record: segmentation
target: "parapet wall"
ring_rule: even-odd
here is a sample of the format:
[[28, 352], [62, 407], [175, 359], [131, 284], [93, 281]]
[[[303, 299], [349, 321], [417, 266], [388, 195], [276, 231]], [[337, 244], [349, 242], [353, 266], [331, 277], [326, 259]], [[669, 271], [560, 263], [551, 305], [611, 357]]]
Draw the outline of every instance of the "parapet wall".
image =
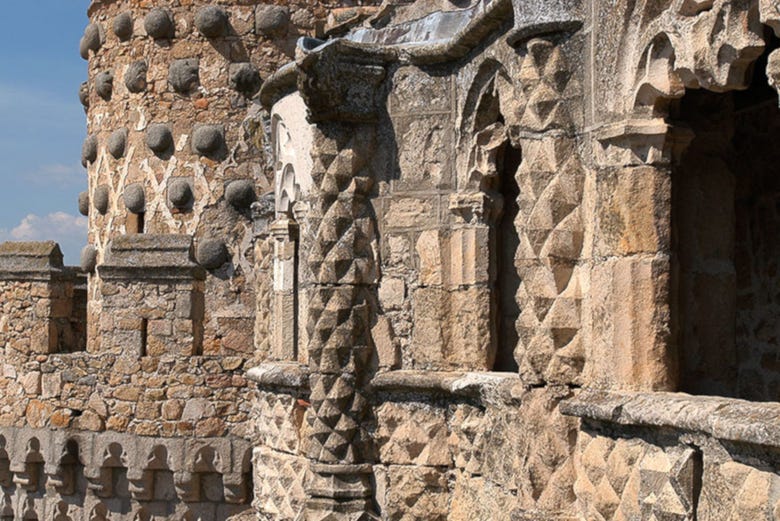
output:
[[58, 353], [84, 350], [86, 345], [86, 308], [85, 295], [86, 277], [75, 268], [64, 267], [62, 254], [57, 244], [52, 242], [37, 243], [3, 243], [0, 247], [0, 294], [3, 304], [0, 322], [0, 343], [9, 349], [25, 355]]

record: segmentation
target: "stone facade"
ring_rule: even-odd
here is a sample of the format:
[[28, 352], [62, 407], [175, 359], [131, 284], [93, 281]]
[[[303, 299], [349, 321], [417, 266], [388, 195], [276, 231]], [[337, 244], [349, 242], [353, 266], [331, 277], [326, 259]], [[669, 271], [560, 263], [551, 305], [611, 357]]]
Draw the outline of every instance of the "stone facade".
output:
[[608, 521], [780, 519], [780, 433], [776, 242], [780, 187], [774, 180], [780, 121], [779, 5], [769, 0], [582, 2], [578, 0], [200, 1], [94, 0], [80, 48], [90, 74], [81, 91], [89, 130], [82, 152], [90, 187], [78, 200], [91, 225], [80, 271], [64, 267], [56, 243], [0, 244], [0, 363], [0, 519], [150, 519]]

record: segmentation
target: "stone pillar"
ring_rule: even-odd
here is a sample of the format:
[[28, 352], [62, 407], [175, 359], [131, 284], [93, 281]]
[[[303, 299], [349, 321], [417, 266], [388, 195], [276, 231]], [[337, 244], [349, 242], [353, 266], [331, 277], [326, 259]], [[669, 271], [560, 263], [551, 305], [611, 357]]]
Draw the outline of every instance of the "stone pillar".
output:
[[101, 333], [106, 339], [101, 348], [102, 352], [135, 356], [171, 354], [189, 356], [201, 354], [203, 338], [204, 292], [204, 270], [194, 262], [191, 237], [180, 235], [129, 235], [115, 238], [110, 245], [105, 262], [98, 269], [103, 282], [102, 287], [104, 311], [101, 317]]
[[254, 259], [255, 263], [255, 294], [256, 300], [254, 338], [255, 358], [258, 363], [268, 360], [271, 350], [272, 343], [273, 313], [272, 305], [273, 285], [273, 242], [270, 236], [270, 227], [274, 214], [274, 194], [268, 194], [252, 205], [252, 211], [255, 245]]
[[377, 268], [375, 256], [375, 224], [369, 198], [374, 179], [371, 161], [376, 139], [375, 122], [385, 70], [377, 57], [338, 41], [315, 48], [320, 42], [304, 40], [298, 62], [300, 91], [310, 111], [310, 121], [315, 124], [312, 156], [314, 160], [312, 176], [314, 184], [308, 221], [312, 227], [313, 239], [307, 259], [313, 282], [308, 291], [308, 353], [310, 370], [311, 408], [307, 417], [311, 430], [305, 451], [310, 461], [306, 490], [307, 496], [304, 519], [309, 520], [362, 520], [374, 518], [371, 480], [372, 474], [370, 440], [365, 424], [369, 407], [365, 392], [371, 373], [370, 363], [373, 353], [370, 331], [377, 283]]
[[59, 247], [54, 241], [42, 242], [7, 242], [0, 245], [0, 294], [2, 301], [0, 312], [0, 345], [25, 355], [34, 354], [46, 354], [76, 350], [79, 337], [72, 323], [79, 313], [74, 313], [74, 287], [79, 282], [76, 271], [63, 267], [63, 257]]
[[279, 360], [296, 361], [298, 348], [297, 337], [297, 293], [298, 289], [297, 260], [298, 226], [295, 220], [285, 217], [281, 217], [272, 224], [271, 231], [274, 246], [273, 291], [274, 324], [272, 358]]
[[589, 331], [588, 381], [594, 386], [630, 390], [667, 391], [676, 390], [678, 375], [678, 356], [671, 338], [670, 294], [671, 214], [671, 162], [687, 144], [691, 136], [666, 124], [662, 119], [625, 122], [603, 129], [594, 142], [595, 176], [595, 230], [589, 286], [584, 292], [589, 295], [590, 316]]

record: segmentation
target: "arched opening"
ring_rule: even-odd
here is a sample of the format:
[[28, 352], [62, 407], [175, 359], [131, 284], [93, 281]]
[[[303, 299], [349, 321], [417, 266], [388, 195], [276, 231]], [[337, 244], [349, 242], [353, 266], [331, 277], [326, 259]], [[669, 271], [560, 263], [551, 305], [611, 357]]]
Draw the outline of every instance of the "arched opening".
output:
[[753, 400], [780, 400], [780, 240], [780, 179], [775, 168], [780, 162], [780, 114], [777, 92], [766, 84], [766, 57], [756, 63], [750, 88], [741, 92], [720, 94], [704, 91], [689, 91], [671, 107], [671, 118], [677, 126], [688, 126], [693, 132], [694, 138], [672, 171], [672, 290], [671, 294], [672, 338], [680, 358], [680, 390], [691, 393], [736, 397]]

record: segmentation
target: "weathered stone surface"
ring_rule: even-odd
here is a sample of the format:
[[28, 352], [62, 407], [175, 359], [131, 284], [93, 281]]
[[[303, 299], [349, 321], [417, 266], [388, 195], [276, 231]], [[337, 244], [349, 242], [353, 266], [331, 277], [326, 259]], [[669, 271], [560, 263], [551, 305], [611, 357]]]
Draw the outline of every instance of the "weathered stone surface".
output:
[[104, 214], [108, 211], [110, 191], [108, 186], [102, 185], [95, 188], [93, 195], [93, 203], [94, 207], [100, 214]]
[[115, 17], [112, 24], [112, 28], [115, 35], [122, 41], [127, 41], [133, 36], [133, 18], [131, 12], [123, 12]]
[[89, 86], [87, 82], [83, 82], [79, 88], [79, 99], [82, 105], [85, 109], [89, 107]]
[[257, 67], [250, 63], [238, 63], [230, 65], [230, 84], [231, 88], [243, 94], [248, 97], [251, 97], [258, 93], [262, 84], [262, 80]]
[[171, 12], [162, 8], [154, 8], [144, 17], [144, 28], [147, 34], [156, 40], [167, 39], [173, 38], [175, 31], [175, 26]]
[[168, 198], [172, 205], [178, 208], [186, 208], [192, 201], [194, 196], [190, 182], [190, 181], [184, 178], [177, 178], [170, 181], [168, 188]]
[[237, 180], [229, 183], [225, 190], [225, 198], [227, 202], [235, 208], [244, 210], [248, 208], [251, 204], [255, 202], [256, 196], [254, 183], [249, 180]]
[[84, 33], [80, 42], [80, 54], [82, 58], [86, 60], [90, 58], [89, 50], [96, 54], [103, 44], [105, 39], [104, 31], [102, 25], [95, 23], [90, 23], [85, 29]]
[[97, 158], [98, 149], [98, 143], [96, 135], [89, 135], [85, 140], [82, 147], [82, 152], [81, 157], [82, 165], [85, 167], [90, 163], [94, 162]]
[[124, 83], [129, 92], [134, 93], [138, 93], [144, 91], [147, 86], [147, 77], [148, 66], [145, 60], [141, 60], [130, 63], [124, 73]]
[[207, 38], [217, 38], [225, 35], [228, 30], [228, 16], [225, 10], [216, 6], [209, 6], [201, 8], [196, 14], [195, 19], [195, 24], [201, 34]]
[[138, 214], [143, 212], [145, 208], [145, 198], [144, 187], [139, 183], [135, 183], [127, 186], [123, 193], [123, 200], [127, 209], [131, 212]]
[[224, 145], [224, 131], [222, 127], [215, 125], [199, 125], [194, 128], [192, 135], [192, 146], [193, 152], [202, 155], [212, 155], [220, 151]]
[[128, 130], [124, 128], [122, 129], [118, 129], [111, 133], [107, 142], [107, 148], [109, 152], [115, 159], [119, 159], [124, 156], [127, 142]]
[[97, 263], [97, 251], [95, 247], [91, 245], [87, 245], [82, 249], [80, 257], [80, 266], [83, 271], [87, 273], [93, 273]]
[[196, 57], [172, 61], [169, 68], [168, 82], [177, 93], [185, 94], [189, 93], [199, 85], [199, 61]]
[[78, 200], [78, 205], [79, 213], [87, 217], [89, 213], [89, 192], [85, 191], [79, 193]]
[[217, 269], [229, 260], [229, 254], [224, 242], [218, 239], [208, 239], [200, 242], [197, 248], [196, 258], [199, 264], [208, 269]]
[[110, 100], [113, 93], [113, 81], [114, 79], [112, 71], [104, 71], [95, 76], [95, 91], [103, 100], [108, 101]]
[[290, 16], [289, 8], [285, 6], [275, 5], [258, 5], [255, 12], [255, 29], [258, 35], [269, 37], [277, 36], [286, 32], [288, 27]]
[[165, 124], [153, 124], [148, 127], [146, 133], [146, 143], [149, 148], [157, 154], [161, 154], [167, 152], [173, 145], [173, 136], [170, 127]]

